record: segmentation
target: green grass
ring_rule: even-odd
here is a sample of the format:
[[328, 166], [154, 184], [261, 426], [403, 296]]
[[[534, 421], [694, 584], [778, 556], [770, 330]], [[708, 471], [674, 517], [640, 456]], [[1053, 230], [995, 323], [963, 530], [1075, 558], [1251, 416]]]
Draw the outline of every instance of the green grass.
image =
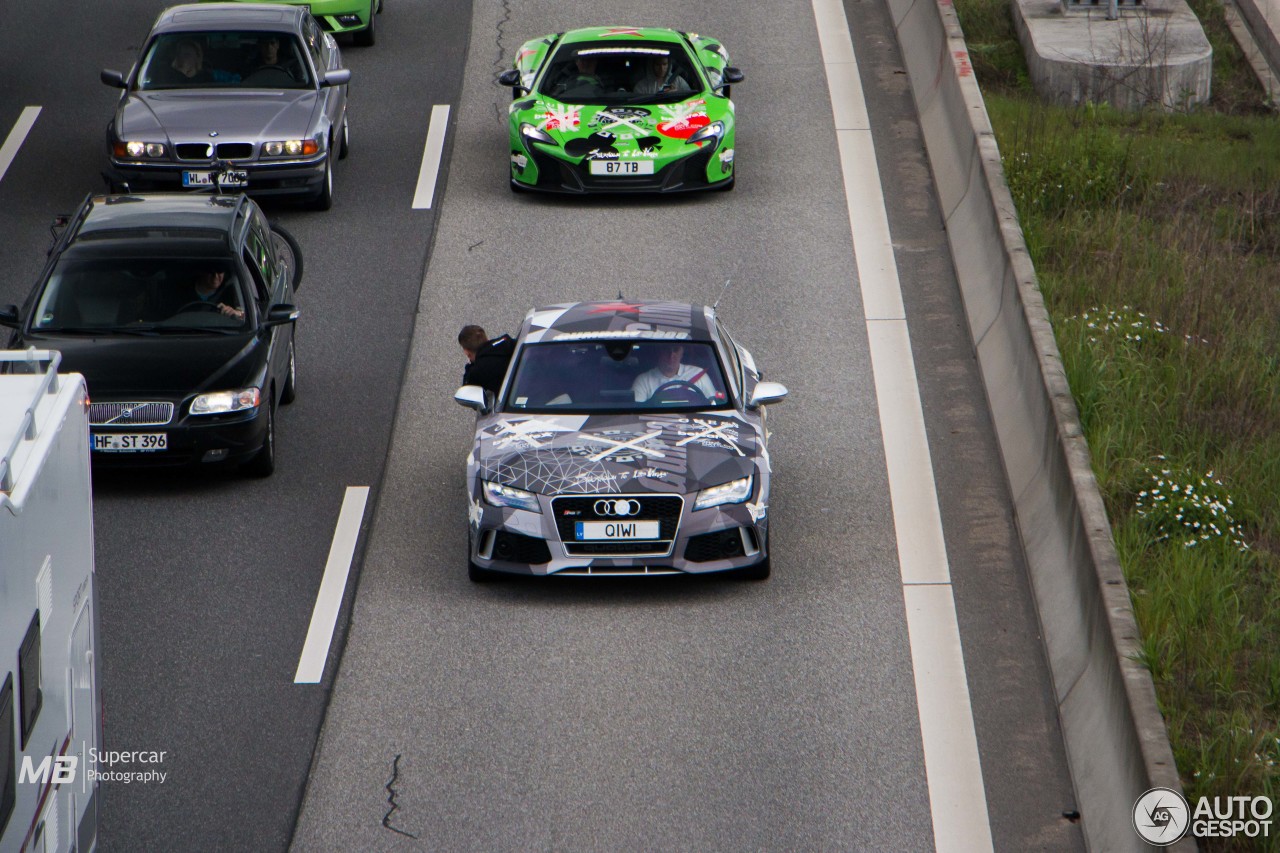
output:
[[[956, 5], [1089, 445], [1143, 637], [1143, 658], [1152, 674], [1181, 776], [1189, 796], [1280, 795], [1280, 410], [1280, 123], [1225, 27], [1220, 3], [1193, 1], [1215, 51], [1213, 102], [1189, 113], [1121, 113], [1103, 106], [1055, 108], [1041, 103], [1031, 89], [1006, 2], [959, 0]], [[1280, 849], [1275, 838], [1234, 847], [1218, 842], [1205, 849]]]

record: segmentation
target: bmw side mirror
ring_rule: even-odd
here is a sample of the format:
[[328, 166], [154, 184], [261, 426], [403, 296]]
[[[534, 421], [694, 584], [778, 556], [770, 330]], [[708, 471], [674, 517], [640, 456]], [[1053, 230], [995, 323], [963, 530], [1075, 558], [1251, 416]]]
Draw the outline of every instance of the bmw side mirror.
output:
[[351, 73], [350, 69], [337, 69], [325, 72], [322, 82], [322, 86], [329, 86], [329, 87], [347, 84], [351, 77]]
[[778, 402], [784, 399], [788, 394], [788, 390], [782, 383], [761, 381], [757, 383], [753, 390], [748, 406], [753, 409], [762, 406]]
[[454, 395], [455, 401], [465, 407], [473, 409], [480, 414], [487, 414], [492, 408], [494, 400], [492, 393], [479, 386], [473, 385], [468, 385], [458, 388]]
[[20, 323], [17, 306], [11, 304], [0, 308], [0, 326], [7, 326], [15, 329], [20, 327]]
[[279, 303], [271, 306], [268, 310], [266, 317], [262, 325], [266, 327], [281, 325], [288, 323], [296, 322], [300, 314], [299, 308], [291, 304]]
[[121, 72], [110, 69], [103, 69], [100, 73], [100, 79], [103, 83], [113, 87], [122, 89], [127, 88], [127, 84], [123, 74]]

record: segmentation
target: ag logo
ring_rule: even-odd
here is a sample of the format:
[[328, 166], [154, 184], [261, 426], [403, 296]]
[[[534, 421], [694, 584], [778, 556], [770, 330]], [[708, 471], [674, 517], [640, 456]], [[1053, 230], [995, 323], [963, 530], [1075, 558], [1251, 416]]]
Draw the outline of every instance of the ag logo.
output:
[[1187, 802], [1179, 793], [1168, 788], [1158, 787], [1147, 791], [1135, 803], [1132, 817], [1134, 829], [1144, 841], [1156, 846], [1168, 846], [1179, 840], [1188, 832], [1190, 812]]

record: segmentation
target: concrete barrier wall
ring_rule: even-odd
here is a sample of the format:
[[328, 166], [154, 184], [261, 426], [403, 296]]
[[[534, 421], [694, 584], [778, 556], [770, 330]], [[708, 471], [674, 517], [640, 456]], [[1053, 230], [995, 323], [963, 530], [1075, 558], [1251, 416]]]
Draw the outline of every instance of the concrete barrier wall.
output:
[[1273, 74], [1280, 75], [1280, 42], [1277, 38], [1277, 30], [1280, 30], [1280, 7], [1271, 0], [1229, 0], [1239, 12], [1265, 61]]
[[[1004, 176], [996, 143], [953, 8], [947, 0], [888, 0], [915, 98], [962, 295], [1011, 492], [1053, 678], [1071, 772], [1088, 846], [1097, 851], [1145, 849], [1132, 824], [1132, 806], [1143, 792], [1158, 785], [1182, 791], [1148, 670], [1134, 661], [1140, 649], [1138, 631], [1074, 404]], [[1194, 842], [1184, 841], [1172, 849], [1194, 850]]]

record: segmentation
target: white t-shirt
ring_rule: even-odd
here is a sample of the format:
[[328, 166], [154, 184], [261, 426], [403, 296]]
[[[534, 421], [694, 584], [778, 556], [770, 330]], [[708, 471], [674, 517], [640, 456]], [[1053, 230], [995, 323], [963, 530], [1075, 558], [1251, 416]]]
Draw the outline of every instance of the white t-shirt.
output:
[[674, 376], [665, 376], [659, 368], [655, 367], [638, 376], [634, 382], [632, 388], [636, 402], [646, 402], [658, 388], [667, 383], [682, 380], [695, 385], [709, 401], [714, 401], [716, 391], [705, 370], [697, 366], [681, 364]]

